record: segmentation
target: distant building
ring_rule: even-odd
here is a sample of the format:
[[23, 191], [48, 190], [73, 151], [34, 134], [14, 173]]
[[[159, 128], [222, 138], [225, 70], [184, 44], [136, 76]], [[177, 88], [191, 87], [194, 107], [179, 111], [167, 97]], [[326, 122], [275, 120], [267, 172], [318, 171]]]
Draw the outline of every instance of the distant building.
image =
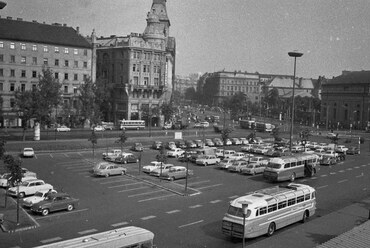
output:
[[[97, 38], [95, 34], [92, 35], [92, 40], [97, 56], [97, 82], [104, 85], [111, 95], [111, 100], [105, 112], [105, 121], [111, 121], [117, 123], [119, 120], [126, 119], [132, 120], [137, 119], [142, 119], [141, 109], [146, 106], [152, 109], [170, 101], [173, 88], [175, 69], [175, 59], [176, 47], [175, 38], [169, 36], [170, 21], [167, 15], [166, 4], [166, 0], [153, 0], [152, 6], [147, 15], [147, 26], [143, 34], [133, 33], [127, 36], [114, 36]], [[153, 125], [158, 123], [159, 119], [150, 121]]]
[[321, 101], [321, 119], [325, 124], [328, 129], [346, 128], [359, 129], [364, 129], [368, 127], [368, 123], [370, 120], [370, 71], [343, 71], [342, 74], [327, 81], [322, 84]]
[[179, 93], [183, 95], [185, 94], [187, 89], [192, 88], [196, 91], [197, 85], [197, 81], [199, 78], [199, 76], [195, 77], [185, 76], [176, 75], [174, 82], [174, 91], [178, 91]]
[[[21, 120], [17, 116], [22, 113], [14, 113], [13, 108], [15, 103], [14, 98], [14, 93], [17, 88], [23, 91], [30, 90], [38, 84], [38, 77], [43, 68], [50, 68], [53, 72], [55, 77], [62, 84], [63, 98], [64, 104], [69, 104], [73, 107], [76, 103], [80, 84], [88, 77], [93, 79], [95, 74], [92, 70], [92, 47], [88, 41], [79, 32], [79, 28], [68, 27], [64, 24], [55, 23], [51, 25], [34, 21], [30, 22], [24, 21], [19, 18], [15, 20], [8, 16], [6, 19], [0, 18], [0, 94], [3, 98], [3, 102], [1, 107], [3, 114], [0, 118], [0, 122], [1, 126], [22, 126]], [[59, 110], [58, 118], [70, 118], [75, 114], [72, 108], [68, 116]]]

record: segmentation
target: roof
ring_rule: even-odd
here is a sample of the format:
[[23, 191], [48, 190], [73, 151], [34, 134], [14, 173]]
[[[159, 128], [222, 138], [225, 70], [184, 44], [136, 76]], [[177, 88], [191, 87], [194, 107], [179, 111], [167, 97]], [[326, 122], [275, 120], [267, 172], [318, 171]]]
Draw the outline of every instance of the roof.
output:
[[[293, 86], [293, 77], [285, 76], [275, 76], [271, 81], [268, 86], [271, 88], [271, 87], [278, 88], [290, 88], [290, 90]], [[296, 88], [307, 89], [314, 89], [314, 83], [312, 79], [304, 78], [296, 78], [295, 82]]]
[[356, 227], [351, 230], [332, 239], [316, 247], [317, 248], [345, 248], [349, 247], [352, 248], [366, 248], [370, 247], [370, 221], [366, 221], [366, 222]]
[[68, 27], [64, 25], [58, 24], [49, 25], [36, 22], [29, 22], [20, 20], [4, 19], [0, 18], [0, 39], [7, 40], [16, 41], [33, 42], [37, 43], [58, 45], [74, 47], [88, 48], [92, 48], [91, 44], [90, 44], [86, 38], [79, 34], [76, 30], [71, 27]]
[[323, 84], [369, 84], [370, 82], [370, 71], [355, 71], [347, 72], [345, 71], [339, 76], [327, 81], [327, 82]]

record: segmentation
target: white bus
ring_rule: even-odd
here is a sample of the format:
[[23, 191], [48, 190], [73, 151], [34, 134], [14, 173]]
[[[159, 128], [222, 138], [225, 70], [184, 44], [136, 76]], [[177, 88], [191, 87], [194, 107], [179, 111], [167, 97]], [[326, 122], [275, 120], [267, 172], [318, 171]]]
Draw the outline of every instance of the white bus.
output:
[[293, 182], [296, 178], [301, 177], [311, 177], [316, 174], [319, 168], [318, 166], [319, 162], [319, 156], [315, 154], [296, 154], [298, 155], [275, 158], [271, 158], [267, 166], [264, 171], [263, 176], [267, 179], [271, 181], [285, 181], [289, 180]]
[[[270, 237], [276, 230], [296, 222], [300, 221], [304, 223], [306, 219], [314, 214], [316, 209], [316, 196], [315, 189], [307, 185], [301, 184], [291, 184], [284, 186], [280, 186], [259, 190], [238, 198], [231, 201], [228, 210], [223, 219], [222, 224], [222, 233], [230, 237], [241, 238], [251, 238], [267, 234]], [[242, 203], [245, 206], [243, 215]]]
[[144, 248], [154, 248], [157, 246], [153, 245], [154, 233], [145, 229], [139, 227], [129, 226], [104, 232], [93, 234], [88, 235], [73, 239], [58, 242], [44, 245], [37, 247], [38, 248], [83, 248], [87, 247], [92, 248], [118, 248], [116, 247], [125, 248], [131, 247]]
[[145, 121], [143, 120], [121, 120], [120, 123], [120, 129], [122, 130], [131, 129], [135, 129], [137, 130], [146, 128], [145, 127]]

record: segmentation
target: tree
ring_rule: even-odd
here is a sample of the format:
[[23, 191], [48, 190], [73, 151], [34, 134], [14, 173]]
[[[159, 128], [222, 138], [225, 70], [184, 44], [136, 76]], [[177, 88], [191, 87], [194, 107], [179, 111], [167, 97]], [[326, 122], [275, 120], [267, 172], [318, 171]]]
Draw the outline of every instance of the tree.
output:
[[97, 96], [98, 93], [101, 88], [97, 88], [96, 84], [92, 82], [90, 78], [89, 78], [85, 80], [85, 81], [79, 88], [80, 95], [79, 96], [80, 103], [81, 110], [80, 108], [81, 115], [84, 119], [84, 121], [89, 120], [91, 121], [90, 126], [93, 126], [101, 121], [101, 118], [102, 114], [100, 110], [100, 104], [102, 100]]
[[2, 138], [0, 138], [0, 159], [3, 159], [5, 155], [6, 151], [5, 148], [6, 140], [5, 140]]
[[23, 133], [23, 141], [25, 141], [25, 133], [27, 129], [27, 124], [29, 120], [33, 117], [35, 117], [35, 113], [37, 108], [37, 96], [35, 91], [22, 91], [18, 88], [15, 92], [15, 106], [13, 110], [18, 113], [19, 113], [19, 117], [22, 121]]
[[223, 141], [224, 144], [226, 144], [226, 140], [228, 139], [230, 135], [234, 130], [232, 127], [223, 127], [223, 129], [221, 131], [221, 137]]
[[91, 141], [91, 142], [93, 146], [93, 156], [95, 160], [95, 145], [97, 144], [98, 138], [93, 128], [90, 138], [87, 140]]
[[168, 103], [163, 103], [160, 108], [162, 113], [164, 116], [164, 121], [167, 122], [171, 120], [173, 116], [176, 111], [176, 108], [172, 105], [174, 104]]
[[[19, 184], [21, 183], [22, 177], [22, 168], [21, 170], [22, 160], [19, 158], [15, 159], [12, 155], [5, 155], [4, 158], [4, 162], [8, 171], [10, 172], [10, 176], [8, 180], [10, 186], [11, 185], [16, 185], [17, 187], [17, 225], [19, 222], [19, 198], [23, 196], [20, 195], [19, 188]], [[6, 197], [8, 192], [6, 192], [5, 196]], [[6, 202], [6, 198], [5, 197], [5, 202]]]
[[283, 139], [280, 137], [280, 132], [279, 127], [275, 127], [272, 131], [272, 135], [274, 138], [275, 142], [279, 142]]
[[120, 133], [119, 139], [114, 142], [120, 144], [121, 150], [122, 152], [123, 150], [123, 146], [126, 141], [127, 141], [128, 137], [126, 135], [125, 130], [122, 130], [121, 135]]
[[166, 163], [167, 162], [167, 158], [165, 150], [165, 148], [163, 145], [159, 151], [159, 154], [156, 155], [156, 158], [158, 162], [161, 162], [160, 173], [160, 178], [162, 174], [162, 167], [163, 163]]

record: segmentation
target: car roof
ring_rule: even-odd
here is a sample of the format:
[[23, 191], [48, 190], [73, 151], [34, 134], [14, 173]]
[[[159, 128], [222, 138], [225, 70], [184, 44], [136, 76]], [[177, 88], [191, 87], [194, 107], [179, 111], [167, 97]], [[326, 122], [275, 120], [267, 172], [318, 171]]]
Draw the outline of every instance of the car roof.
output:
[[71, 196], [69, 194], [62, 192], [58, 192], [50, 194], [50, 196], [56, 196], [54, 197], [59, 196]]
[[35, 178], [30, 178], [28, 181], [28, 179], [25, 181], [23, 182], [31, 182], [40, 181], [45, 182], [43, 180]]

